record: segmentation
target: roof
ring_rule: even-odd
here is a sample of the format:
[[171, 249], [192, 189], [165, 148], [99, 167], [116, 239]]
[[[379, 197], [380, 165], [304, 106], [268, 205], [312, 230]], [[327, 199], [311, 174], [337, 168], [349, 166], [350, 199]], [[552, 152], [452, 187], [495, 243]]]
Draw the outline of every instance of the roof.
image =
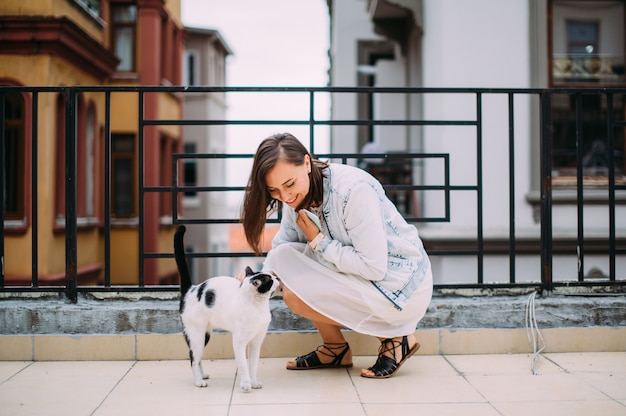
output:
[[221, 35], [219, 31], [215, 29], [205, 28], [187, 27], [187, 25], [184, 29], [186, 34], [197, 36], [205, 36], [209, 38], [213, 38], [215, 42], [219, 44], [224, 50], [227, 55], [233, 55], [233, 51]]

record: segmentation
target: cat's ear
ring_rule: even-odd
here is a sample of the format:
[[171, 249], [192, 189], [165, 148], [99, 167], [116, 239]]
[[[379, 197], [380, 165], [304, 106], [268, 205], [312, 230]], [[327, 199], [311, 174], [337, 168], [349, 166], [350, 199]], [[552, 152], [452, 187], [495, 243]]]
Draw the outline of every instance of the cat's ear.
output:
[[246, 276], [249, 276], [255, 273], [253, 271], [249, 266], [247, 266], [245, 270]]

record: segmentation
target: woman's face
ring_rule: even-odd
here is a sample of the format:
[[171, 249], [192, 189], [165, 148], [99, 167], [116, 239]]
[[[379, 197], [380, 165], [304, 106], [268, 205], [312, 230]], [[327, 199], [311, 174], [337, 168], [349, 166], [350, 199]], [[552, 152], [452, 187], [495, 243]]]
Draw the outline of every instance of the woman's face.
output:
[[266, 173], [265, 180], [267, 189], [271, 197], [284, 203], [295, 209], [304, 199], [308, 195], [310, 186], [310, 180], [309, 175], [311, 163], [308, 155], [306, 155], [304, 164], [298, 166], [281, 159]]

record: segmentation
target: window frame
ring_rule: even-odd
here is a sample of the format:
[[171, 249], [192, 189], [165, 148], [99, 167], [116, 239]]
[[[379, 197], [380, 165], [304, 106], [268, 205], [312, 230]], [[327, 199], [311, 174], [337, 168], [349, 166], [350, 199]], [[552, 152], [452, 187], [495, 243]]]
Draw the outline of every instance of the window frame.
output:
[[[25, 199], [26, 189], [26, 149], [26, 101], [24, 95], [18, 92], [8, 92], [4, 94], [5, 116], [6, 116], [9, 101], [6, 96], [11, 95], [19, 99], [19, 103], [15, 103], [21, 107], [20, 118], [5, 119], [5, 148], [5, 158], [15, 161], [10, 172], [4, 171], [5, 185], [5, 192], [9, 192], [9, 179], [12, 175], [15, 179], [13, 191], [14, 193], [13, 197], [15, 206], [15, 211], [8, 211], [8, 196], [3, 196], [4, 221], [25, 221], [26, 205]], [[13, 154], [9, 155], [8, 141], [12, 139], [7, 137], [6, 130], [14, 129], [16, 132]], [[3, 165], [6, 169], [7, 164], [3, 162]]]
[[[192, 49], [184, 52], [183, 66], [183, 70], [184, 76], [183, 85], [196, 86], [201, 84], [200, 78], [199, 59], [200, 56], [199, 51]], [[192, 71], [194, 76], [195, 76], [193, 80], [190, 80], [190, 71]], [[190, 66], [189, 59], [191, 58], [194, 60]]]
[[[555, 30], [558, 25], [555, 8], [563, 0], [549, 0], [548, 5], [547, 40], [548, 86], [552, 88], [566, 87], [581, 88], [621, 87], [626, 85], [626, 78], [622, 77], [617, 83], [600, 77], [593, 78], [595, 69], [600, 62], [601, 42], [601, 23], [597, 15], [591, 13], [587, 16], [567, 15], [560, 15], [566, 33], [563, 40], [567, 53], [565, 60], [555, 53]], [[572, 118], [576, 113], [576, 97], [566, 102], [557, 94], [552, 96], [553, 154], [553, 171], [552, 182], [555, 187], [562, 189], [575, 188], [577, 183], [576, 162], [576, 125]], [[580, 98], [581, 113], [587, 115], [582, 122], [582, 141], [585, 158], [593, 156], [593, 147], [598, 137], [606, 143], [607, 131], [607, 111], [606, 96], [590, 97], [584, 96]], [[568, 37], [567, 22], [582, 22], [594, 25], [597, 33], [595, 37], [596, 45], [590, 49], [589, 58], [581, 57], [569, 57], [575, 55], [572, 45], [574, 41]], [[587, 188], [605, 189], [608, 185], [608, 169], [605, 174], [599, 169], [587, 169], [583, 174], [583, 185]], [[626, 111], [625, 98], [615, 96], [613, 103], [615, 116], [624, 118]], [[622, 157], [622, 161], [616, 160], [616, 183], [626, 183], [623, 177], [626, 173], [626, 158]], [[614, 131], [616, 145], [621, 146], [623, 155], [626, 144], [624, 129]], [[626, 0], [615, 0], [616, 5], [621, 4], [624, 16], [621, 20], [623, 34], [626, 39]], [[624, 41], [623, 50], [621, 54], [622, 70], [626, 55], [626, 41]], [[581, 4], [594, 5], [595, 1], [585, 0], [576, 0]], [[573, 67], [580, 68], [578, 79], [576, 76]], [[573, 74], [569, 79], [564, 75]], [[595, 113], [597, 117], [587, 117]], [[563, 66], [569, 60], [570, 64]], [[576, 64], [575, 59], [580, 60]]]
[[[117, 72], [136, 72], [137, 68], [137, 23], [139, 10], [135, 2], [129, 1], [118, 1], [120, 0], [110, 3], [110, 24], [111, 28], [110, 32], [111, 40], [111, 50], [120, 61], [116, 69]], [[119, 40], [118, 29], [129, 29], [132, 31], [131, 42], [130, 41], [131, 50], [129, 58], [131, 61], [127, 68], [120, 69], [120, 66], [125, 62], [117, 54], [117, 49]], [[134, 21], [115, 21], [115, 8], [134, 8]]]
[[[111, 134], [111, 200], [111, 217], [117, 219], [128, 219], [137, 217], [138, 210], [137, 205], [137, 138], [134, 132], [125, 133], [117, 132]], [[131, 172], [130, 183], [130, 208], [128, 214], [124, 213], [120, 214], [117, 210], [118, 194], [118, 184], [116, 180], [117, 176], [116, 173], [117, 168], [116, 163], [120, 160], [126, 160], [130, 161], [130, 166], [129, 171]], [[131, 139], [132, 145], [132, 150], [116, 150], [116, 139]]]

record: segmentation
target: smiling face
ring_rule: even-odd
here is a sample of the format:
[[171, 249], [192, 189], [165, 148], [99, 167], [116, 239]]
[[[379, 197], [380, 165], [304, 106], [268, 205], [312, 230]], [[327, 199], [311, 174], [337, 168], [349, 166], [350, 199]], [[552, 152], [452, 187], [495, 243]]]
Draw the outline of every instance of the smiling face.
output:
[[267, 173], [265, 177], [265, 181], [267, 189], [271, 197], [284, 203], [293, 208], [298, 207], [309, 193], [310, 185], [310, 180], [309, 176], [311, 160], [307, 154], [304, 159], [304, 164], [300, 165], [295, 165], [280, 158], [276, 163]]

